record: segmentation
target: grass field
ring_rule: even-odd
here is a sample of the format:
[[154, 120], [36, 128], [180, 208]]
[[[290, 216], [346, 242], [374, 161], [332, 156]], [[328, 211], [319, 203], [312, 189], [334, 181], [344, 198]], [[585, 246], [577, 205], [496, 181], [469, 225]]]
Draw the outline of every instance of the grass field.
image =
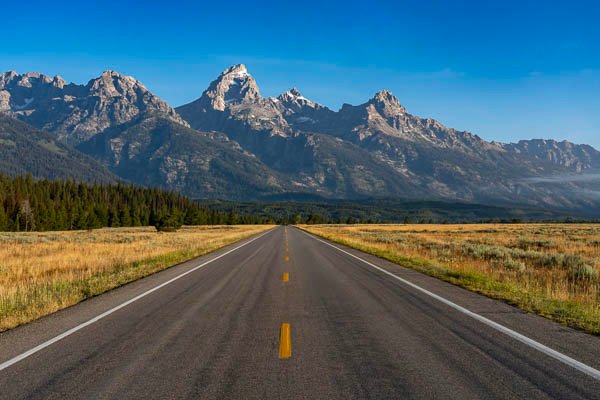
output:
[[176, 232], [158, 234], [154, 228], [120, 228], [85, 231], [31, 233], [10, 233], [0, 232], [0, 331], [6, 330], [69, 306], [88, 298], [186, 260], [199, 256], [234, 242], [266, 230], [269, 226], [219, 226], [185, 227]]
[[329, 239], [368, 252], [491, 297], [504, 300], [525, 310], [539, 314], [572, 327], [600, 335], [600, 225], [566, 224], [483, 224], [479, 225], [305, 225], [300, 228]]

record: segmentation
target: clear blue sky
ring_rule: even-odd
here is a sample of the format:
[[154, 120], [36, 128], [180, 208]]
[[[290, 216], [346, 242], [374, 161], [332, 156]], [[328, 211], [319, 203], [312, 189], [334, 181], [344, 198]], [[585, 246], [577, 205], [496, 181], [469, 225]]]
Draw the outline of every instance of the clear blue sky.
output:
[[498, 1], [296, 1], [292, 2], [218, 1], [120, 1], [116, 2], [76, 1], [28, 2], [26, 6], [4, 6], [0, 20], [0, 70], [37, 71], [51, 75], [59, 74], [69, 81], [84, 83], [109, 68], [137, 77], [150, 89], [176, 107], [197, 98], [212, 79], [230, 64], [245, 63], [258, 82], [263, 95], [275, 95], [295, 85], [307, 96], [336, 110], [344, 102], [360, 104], [381, 88], [391, 89], [412, 114], [435, 118], [452, 127], [473, 132], [489, 140], [511, 141], [537, 137], [567, 139], [600, 147], [600, 7], [595, 1], [512, 0]]

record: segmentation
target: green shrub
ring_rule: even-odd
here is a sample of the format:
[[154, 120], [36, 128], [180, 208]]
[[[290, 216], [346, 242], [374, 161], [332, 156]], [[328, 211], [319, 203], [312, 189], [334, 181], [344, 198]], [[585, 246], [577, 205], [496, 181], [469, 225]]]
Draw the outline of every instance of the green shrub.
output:
[[581, 264], [573, 267], [569, 270], [569, 277], [574, 280], [580, 282], [587, 282], [592, 283], [598, 281], [598, 270], [597, 270], [591, 266], [585, 264]]
[[525, 271], [526, 267], [526, 266], [523, 262], [519, 260], [515, 260], [511, 258], [509, 258], [504, 260], [502, 265], [507, 269], [516, 271], [521, 272]]
[[519, 239], [516, 244], [516, 247], [524, 250], [528, 250], [531, 248], [535, 248], [540, 249], [549, 248], [553, 246], [553, 242], [549, 240], [535, 240], [523, 239]]
[[182, 220], [181, 216], [177, 213], [171, 213], [169, 214], [164, 214], [157, 218], [154, 225], [158, 232], [174, 232], [181, 228], [182, 224]]

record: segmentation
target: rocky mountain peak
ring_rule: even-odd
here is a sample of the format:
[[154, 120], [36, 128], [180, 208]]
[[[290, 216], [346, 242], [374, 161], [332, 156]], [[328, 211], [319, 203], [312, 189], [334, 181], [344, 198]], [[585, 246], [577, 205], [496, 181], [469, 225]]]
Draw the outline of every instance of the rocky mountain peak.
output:
[[50, 79], [47, 76], [42, 74], [38, 72], [26, 72], [26, 73], [22, 75], [27, 78], [46, 78]]
[[[279, 103], [284, 114], [310, 112], [308, 113], [317, 112], [322, 112], [327, 113], [331, 112], [328, 108], [317, 103], [303, 96], [301, 92], [295, 87], [283, 93], [274, 100]], [[311, 115], [310, 118], [313, 119], [317, 117], [316, 115]]]
[[0, 75], [0, 90], [5, 89], [13, 89], [16, 87], [31, 89], [41, 86], [50, 85], [61, 89], [66, 83], [60, 76], [56, 75], [52, 77], [36, 72], [28, 72], [22, 75], [12, 70], [1, 74]]
[[10, 82], [18, 75], [15, 71], [11, 70], [12, 71], [5, 72], [1, 74], [0, 75], [0, 90], [4, 89], [8, 84]]
[[387, 90], [380, 90], [375, 94], [373, 98], [369, 100], [368, 104], [374, 106], [378, 112], [382, 114], [385, 117], [393, 117], [401, 115], [407, 113], [406, 109], [402, 106], [397, 98], [393, 95], [391, 91]]
[[2, 73], [0, 76], [9, 78], [13, 78], [17, 76], [18, 74], [17, 72], [13, 70], [9, 70], [9, 71]]
[[313, 102], [304, 97], [298, 89], [294, 87], [288, 91], [283, 93], [277, 97], [278, 100], [284, 103], [304, 104], [308, 103], [312, 104]]
[[117, 71], [109, 69], [102, 72], [101, 77], [105, 77], [112, 76], [121, 77], [125, 75], [123, 75]]
[[52, 80], [52, 83], [54, 87], [60, 88], [62, 89], [67, 83], [61, 76], [57, 75], [55, 75]]
[[224, 71], [222, 72], [221, 76], [226, 75], [234, 75], [238, 77], [242, 77], [247, 76], [249, 75], [246, 66], [243, 64], [239, 64], [231, 66]]
[[294, 87], [289, 92], [292, 96], [299, 97], [303, 97], [301, 93], [298, 89]]
[[133, 96], [135, 93], [148, 92], [144, 86], [133, 77], [124, 75], [114, 70], [107, 70], [102, 73], [100, 77], [92, 80], [88, 83], [88, 87], [92, 95], [96, 95], [102, 97], [114, 97], [128, 95]]
[[187, 126], [186, 122], [165, 102], [153, 94], [134, 78], [112, 70], [107, 70], [98, 77], [89, 81], [87, 85], [68, 84], [59, 76], [52, 77], [35, 72], [30, 72], [20, 75], [11, 71], [0, 76], [0, 111], [18, 118], [38, 128], [54, 133], [61, 140], [74, 145], [86, 140], [110, 127], [122, 124], [149, 113], [160, 114], [173, 121]]
[[231, 104], [242, 103], [250, 103], [258, 101], [262, 98], [258, 87], [255, 80], [247, 71], [246, 67], [242, 64], [238, 64], [230, 67], [223, 71], [217, 79], [211, 83], [201, 96], [200, 101], [204, 106], [215, 110], [224, 111], [227, 106]]

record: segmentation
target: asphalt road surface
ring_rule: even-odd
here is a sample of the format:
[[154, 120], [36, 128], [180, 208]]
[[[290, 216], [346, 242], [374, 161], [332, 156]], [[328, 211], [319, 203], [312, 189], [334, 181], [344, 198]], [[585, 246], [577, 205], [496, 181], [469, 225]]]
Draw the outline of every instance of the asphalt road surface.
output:
[[297, 229], [278, 227], [263, 235], [182, 264], [0, 335], [0, 399], [188, 399], [323, 399], [486, 398], [561, 399], [600, 398], [600, 338], [580, 333], [498, 302], [354, 250], [324, 242]]

